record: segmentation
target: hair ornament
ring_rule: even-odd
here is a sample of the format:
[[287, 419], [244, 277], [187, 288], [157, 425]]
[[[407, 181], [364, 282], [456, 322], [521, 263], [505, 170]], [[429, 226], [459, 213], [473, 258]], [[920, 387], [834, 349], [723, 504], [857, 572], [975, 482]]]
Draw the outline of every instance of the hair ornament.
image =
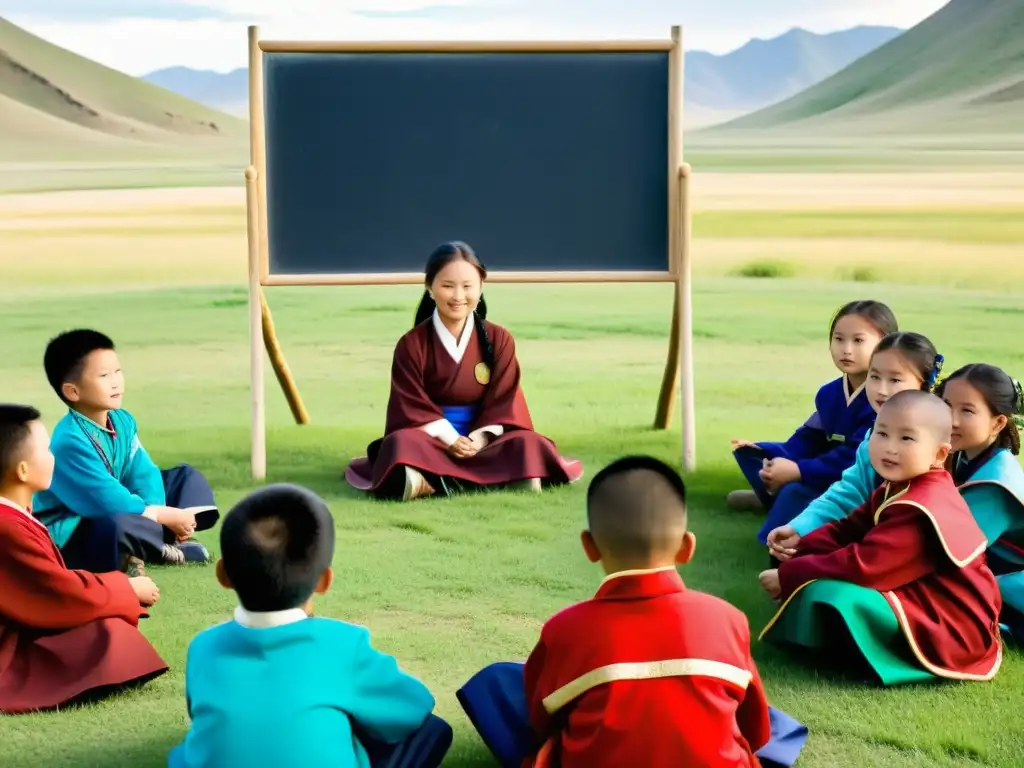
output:
[[929, 391], [933, 390], [935, 387], [944, 362], [944, 356], [941, 354], [937, 354], [927, 380], [925, 383]]
[[1020, 417], [1024, 416], [1024, 388], [1019, 380], [1010, 378], [1011, 379], [1015, 393], [1014, 410], [1015, 417]]

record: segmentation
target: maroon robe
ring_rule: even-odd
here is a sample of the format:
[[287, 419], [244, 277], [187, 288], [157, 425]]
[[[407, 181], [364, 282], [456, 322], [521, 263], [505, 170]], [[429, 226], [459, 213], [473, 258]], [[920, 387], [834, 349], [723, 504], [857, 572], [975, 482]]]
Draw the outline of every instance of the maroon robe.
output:
[[[483, 359], [478, 338], [471, 338], [460, 363], [454, 361], [434, 329], [431, 317], [400, 338], [394, 354], [384, 437], [368, 446], [368, 458], [353, 459], [345, 473], [349, 484], [361, 490], [378, 491], [395, 470], [407, 465], [433, 477], [451, 478], [481, 486], [499, 485], [537, 477], [549, 485], [573, 482], [582, 475], [582, 462], [563, 458], [552, 441], [536, 432], [520, 385], [521, 374], [512, 335], [505, 329], [487, 321], [486, 327], [494, 349], [495, 362], [487, 383], [478, 382], [477, 370]], [[505, 431], [475, 455], [465, 460], [454, 457], [440, 440], [427, 434], [422, 427], [444, 418], [441, 407], [479, 405], [471, 431], [486, 426], [501, 426]]]
[[119, 687], [143, 683], [168, 671], [168, 666], [138, 629], [139, 618], [147, 615], [124, 572], [100, 574], [67, 569], [46, 528], [26, 512], [0, 500], [0, 713], [15, 714], [55, 708], [76, 700], [98, 697]]
[[994, 676], [1001, 663], [1001, 644], [998, 618], [1002, 602], [998, 585], [984, 558], [987, 541], [946, 469], [938, 468], [899, 486], [885, 482], [859, 509], [801, 539], [796, 556], [778, 567], [784, 611], [791, 598], [810, 582], [820, 579], [844, 581], [879, 591], [888, 602], [915, 658], [926, 670], [937, 676], [963, 680], [987, 680]]

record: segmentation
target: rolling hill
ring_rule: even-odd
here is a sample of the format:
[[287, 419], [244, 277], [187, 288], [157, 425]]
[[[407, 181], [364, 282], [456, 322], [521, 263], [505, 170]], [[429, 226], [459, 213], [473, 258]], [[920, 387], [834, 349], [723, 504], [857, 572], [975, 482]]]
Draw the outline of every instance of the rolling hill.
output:
[[[770, 40], [754, 39], [729, 54], [719, 55], [698, 51], [687, 52], [685, 61], [687, 124], [692, 127], [720, 122], [786, 98], [823, 79], [900, 34], [901, 30], [890, 27], [857, 27], [852, 29], [826, 34], [816, 34], [797, 28]], [[224, 74], [179, 66], [155, 71], [143, 76], [144, 80], [214, 108], [236, 115], [247, 115], [248, 77], [245, 67]]]
[[119, 160], [190, 157], [194, 159], [221, 156], [244, 163], [248, 134], [246, 122], [104, 66], [49, 43], [0, 18], [0, 161]]
[[907, 32], [823, 81], [782, 102], [708, 130], [707, 136], [741, 132], [790, 131], [847, 134], [869, 131], [893, 134], [908, 133], [1012, 134], [1024, 128], [1024, 0], [953, 0]]

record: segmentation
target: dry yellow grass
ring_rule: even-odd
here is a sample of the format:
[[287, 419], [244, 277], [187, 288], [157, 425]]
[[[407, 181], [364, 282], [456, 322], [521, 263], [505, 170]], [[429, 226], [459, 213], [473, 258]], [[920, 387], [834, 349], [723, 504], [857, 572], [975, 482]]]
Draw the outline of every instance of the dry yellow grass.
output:
[[[895, 238], [876, 231], [859, 236], [807, 237], [798, 232], [755, 238], [742, 236], [744, 214], [759, 211], [881, 210], [892, 211], [1007, 209], [1007, 216], [1024, 216], [1024, 173], [980, 174], [696, 174], [695, 179], [695, 213], [735, 211], [739, 236], [697, 238], [694, 243], [694, 269], [697, 277], [730, 275], [751, 262], [781, 262], [797, 277], [937, 284], [960, 287], [1024, 290], [1024, 244], [987, 242], [980, 232], [976, 242], [946, 243], [924, 224], [908, 226], [908, 233]], [[243, 189], [238, 188], [107, 190], [0, 196], [0, 267], [8, 290], [60, 290], [61, 286], [101, 290], [148, 285], [244, 284], [247, 259]]]

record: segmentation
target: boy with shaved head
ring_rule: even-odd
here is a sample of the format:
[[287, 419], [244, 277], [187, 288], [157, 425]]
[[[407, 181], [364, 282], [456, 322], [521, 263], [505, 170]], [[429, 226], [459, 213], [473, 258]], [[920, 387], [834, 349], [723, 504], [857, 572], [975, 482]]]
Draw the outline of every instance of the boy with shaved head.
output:
[[[952, 417], [949, 407], [934, 393], [909, 389], [890, 398], [879, 412], [868, 446], [872, 465], [884, 482], [861, 508], [801, 539], [795, 557], [760, 575], [761, 584], [771, 597], [783, 600], [782, 608], [761, 634], [766, 639], [852, 660], [864, 658], [873, 677], [885, 685], [936, 679], [991, 680], [1002, 662], [998, 618], [1002, 601], [996, 581], [985, 560], [986, 539], [943, 464], [950, 452]], [[846, 654], [836, 650], [852, 643], [857, 652]]]
[[780, 712], [770, 710], [749, 646], [749, 628], [744, 614], [719, 598], [686, 588], [675, 566], [691, 562], [697, 539], [687, 528], [686, 489], [678, 473], [656, 458], [631, 455], [617, 460], [594, 476], [587, 493], [587, 528], [581, 535], [583, 549], [590, 562], [599, 563], [606, 575], [594, 597], [560, 611], [543, 626], [540, 639], [524, 666], [504, 662], [482, 670], [457, 695], [481, 736], [504, 766], [553, 767], [643, 766], [650, 768], [689, 766], [745, 767], [792, 764], [806, 736], [806, 729]]

